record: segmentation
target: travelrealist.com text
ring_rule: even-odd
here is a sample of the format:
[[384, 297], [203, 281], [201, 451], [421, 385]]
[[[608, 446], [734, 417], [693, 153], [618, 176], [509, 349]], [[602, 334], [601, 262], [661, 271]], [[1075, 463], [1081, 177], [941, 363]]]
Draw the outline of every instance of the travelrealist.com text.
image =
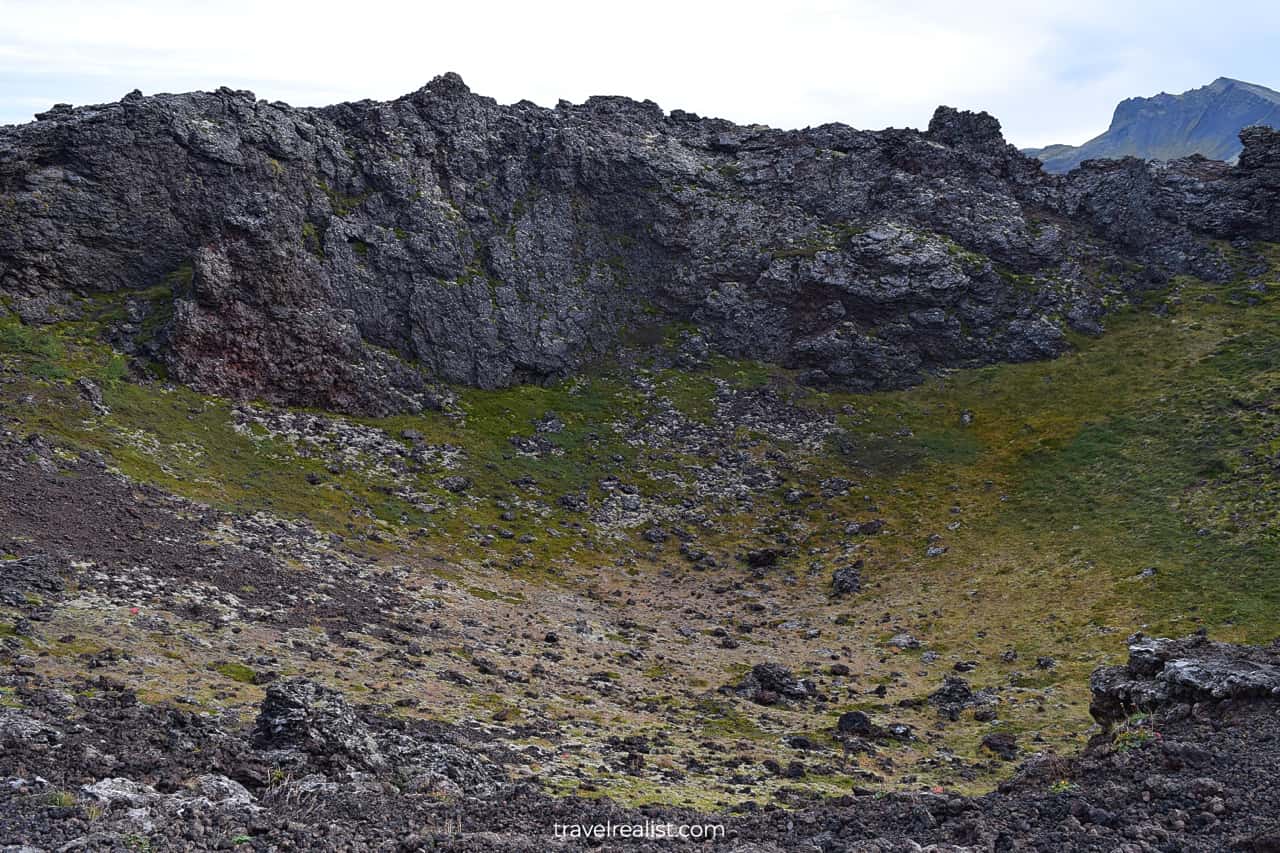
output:
[[703, 841], [720, 839], [725, 836], [725, 827], [719, 824], [676, 824], [668, 822], [644, 821], [644, 822], [580, 824], [554, 824], [553, 831], [557, 839], [674, 839], [692, 841]]

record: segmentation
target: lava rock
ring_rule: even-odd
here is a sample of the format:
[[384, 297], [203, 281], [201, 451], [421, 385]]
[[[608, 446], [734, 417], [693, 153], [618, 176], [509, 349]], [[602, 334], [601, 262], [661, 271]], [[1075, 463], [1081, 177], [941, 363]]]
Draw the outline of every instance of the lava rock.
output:
[[838, 734], [853, 735], [864, 737], [872, 737], [876, 729], [868, 715], [860, 711], [850, 711], [840, 715], [837, 722], [837, 730]]
[[789, 670], [777, 663], [761, 663], [755, 665], [736, 688], [737, 692], [748, 697], [759, 704], [773, 704], [780, 698], [799, 700], [811, 699], [818, 696], [818, 691], [812, 681], [798, 678]]
[[341, 693], [306, 679], [297, 678], [276, 681], [267, 688], [253, 732], [253, 742], [262, 749], [297, 749], [319, 756], [341, 756], [365, 767], [378, 767], [386, 763], [373, 737]]
[[857, 566], [847, 566], [835, 570], [832, 575], [832, 594], [838, 597], [842, 597], [855, 594], [861, 590], [861, 574]]
[[[567, 376], [624, 343], [623, 329], [692, 320], [678, 347], [682, 363], [699, 364], [714, 353], [786, 364], [806, 382], [859, 389], [902, 387], [937, 367], [1053, 356], [1065, 350], [1068, 317], [1087, 324], [1114, 301], [1084, 270], [1113, 269], [1120, 295], [1184, 272], [1226, 280], [1232, 272], [1208, 238], [1277, 241], [1276, 130], [1246, 128], [1237, 167], [1189, 159], [1161, 165], [1133, 160], [1088, 163], [1059, 178], [1006, 143], [994, 117], [940, 106], [925, 130], [862, 131], [830, 124], [795, 132], [742, 127], [615, 97], [546, 109], [524, 102], [507, 106], [471, 92], [456, 74], [447, 74], [395, 101], [297, 109], [232, 90], [132, 97], [111, 104], [56, 108], [1, 132], [0, 280], [9, 308], [26, 322], [52, 322], [68, 291], [128, 292], [177, 275], [184, 282], [144, 316], [165, 318], [158, 329], [130, 320], [112, 331], [121, 351], [152, 352], [177, 380], [226, 396], [373, 414], [440, 408], [430, 378], [490, 388]], [[563, 429], [562, 419], [548, 412], [534, 424], [540, 437]]]
[[992, 752], [1004, 760], [1011, 761], [1017, 757], [1016, 735], [1006, 732], [996, 732], [985, 735], [982, 739], [980, 744], [982, 748]]

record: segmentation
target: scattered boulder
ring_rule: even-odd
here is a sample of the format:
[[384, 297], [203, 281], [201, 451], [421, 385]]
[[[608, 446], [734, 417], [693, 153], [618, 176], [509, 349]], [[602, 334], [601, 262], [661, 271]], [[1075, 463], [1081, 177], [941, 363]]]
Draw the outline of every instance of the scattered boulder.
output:
[[218, 774], [206, 774], [197, 778], [191, 786], [194, 793], [210, 802], [219, 804], [226, 808], [242, 808], [254, 806], [256, 799], [243, 785], [225, 776]]
[[665, 542], [669, 539], [669, 535], [666, 530], [657, 526], [647, 528], [641, 535], [644, 540], [653, 544], [661, 544]]
[[832, 594], [838, 597], [844, 597], [858, 593], [861, 589], [861, 574], [859, 568], [860, 560], [858, 564], [842, 567], [835, 570], [832, 575]]
[[760, 570], [776, 566], [785, 551], [775, 548], [762, 548], [748, 551], [743, 557], [744, 562], [751, 568], [755, 570]]
[[121, 777], [104, 778], [96, 783], [83, 786], [82, 791], [87, 795], [109, 806], [121, 804], [130, 808], [145, 808], [154, 803], [160, 798], [160, 794], [151, 786]]
[[268, 686], [253, 733], [253, 742], [261, 748], [298, 749], [321, 757], [342, 756], [362, 766], [377, 767], [386, 763], [374, 739], [341, 693], [303, 678], [294, 678], [275, 682]]
[[554, 411], [546, 411], [542, 417], [534, 422], [535, 429], [538, 433], [549, 434], [557, 434], [563, 432], [565, 424]]
[[840, 715], [837, 722], [837, 733], [844, 735], [853, 735], [861, 737], [872, 737], [876, 729], [868, 715], [860, 711], [850, 711]]
[[846, 525], [845, 532], [851, 535], [860, 535], [865, 536], [879, 534], [883, 529], [886, 523], [881, 519], [873, 519], [860, 522], [852, 522]]
[[857, 710], [844, 713], [838, 718], [836, 728], [837, 736], [879, 740], [890, 739], [909, 742], [913, 736], [912, 726], [901, 723], [891, 723], [885, 726], [876, 725], [866, 713]]
[[61, 732], [19, 710], [4, 707], [0, 712], [0, 747], [7, 748], [37, 744], [51, 745], [61, 740]]
[[89, 403], [97, 415], [110, 415], [110, 409], [105, 405], [100, 387], [88, 377], [81, 377], [76, 382], [76, 386], [82, 398]]
[[800, 679], [782, 665], [775, 663], [761, 663], [755, 665], [735, 689], [740, 694], [759, 704], [768, 705], [775, 704], [781, 699], [805, 700], [817, 697], [818, 691], [812, 681]]
[[439, 482], [440, 487], [454, 494], [460, 494], [469, 490], [472, 486], [472, 481], [467, 477], [459, 475], [453, 475], [442, 478]]
[[1017, 756], [1016, 735], [1006, 732], [994, 732], [984, 736], [981, 741], [981, 747], [995, 754], [1002, 759], [1008, 761], [1014, 760]]
[[891, 723], [883, 729], [888, 737], [904, 742], [912, 740], [914, 736], [913, 729], [910, 725], [902, 723]]
[[988, 706], [993, 704], [998, 700], [990, 690], [974, 691], [966, 680], [957, 676], [947, 675], [944, 679], [943, 685], [928, 696], [928, 702], [937, 708], [940, 716], [954, 721], [958, 719], [961, 712], [966, 709]]

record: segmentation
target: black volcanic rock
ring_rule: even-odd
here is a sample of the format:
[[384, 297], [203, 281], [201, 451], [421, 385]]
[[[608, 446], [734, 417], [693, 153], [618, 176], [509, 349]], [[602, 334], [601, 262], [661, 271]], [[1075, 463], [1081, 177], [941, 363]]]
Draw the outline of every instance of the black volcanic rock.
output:
[[1090, 713], [1100, 723], [1108, 727], [1137, 712], [1167, 711], [1178, 706], [1185, 708], [1198, 703], [1210, 705], [1261, 699], [1280, 700], [1280, 651], [1275, 647], [1243, 646], [1211, 641], [1201, 634], [1179, 639], [1135, 637], [1129, 643], [1129, 662], [1123, 666], [1103, 667], [1095, 670], [1090, 679], [1092, 695]]
[[28, 322], [50, 322], [74, 309], [72, 295], [123, 291], [153, 331], [136, 341], [136, 322], [112, 333], [117, 348], [163, 359], [173, 377], [213, 393], [376, 414], [431, 406], [433, 379], [489, 387], [565, 376], [640, 332], [675, 322], [695, 323], [708, 349], [799, 369], [807, 382], [859, 389], [907, 386], [929, 369], [1053, 356], [1064, 349], [1067, 323], [1096, 332], [1103, 304], [1123, 304], [1128, 293], [1183, 271], [1225, 279], [1229, 273], [1204, 236], [1276, 236], [1274, 133], [1249, 131], [1239, 168], [1195, 160], [1156, 166], [1130, 160], [1050, 177], [1005, 142], [993, 117], [940, 108], [927, 130], [858, 131], [836, 124], [794, 132], [740, 126], [612, 96], [545, 109], [524, 101], [507, 107], [472, 93], [451, 73], [396, 101], [299, 110], [240, 91], [125, 97], [120, 103], [50, 110], [31, 124], [0, 128], [0, 302]]
[[1047, 172], [1064, 174], [1089, 159], [1134, 157], [1145, 159], [1169, 160], [1198, 154], [1210, 159], [1231, 161], [1240, 155], [1242, 148], [1239, 133], [1254, 124], [1280, 128], [1280, 93], [1265, 87], [1227, 78], [1219, 78], [1209, 85], [1177, 95], [1164, 93], [1148, 98], [1130, 98], [1117, 105], [1108, 131], [1079, 146], [1053, 145], [1039, 149], [1025, 149], [1024, 153], [1041, 159]]
[[293, 748], [324, 756], [345, 756], [365, 766], [376, 767], [385, 763], [375, 742], [341, 693], [301, 677], [272, 683], [267, 689], [253, 733], [254, 743], [263, 748]]
[[780, 664], [774, 663], [762, 663], [754, 665], [752, 669], [734, 689], [741, 695], [745, 696], [760, 704], [773, 704], [779, 697], [798, 700], [809, 699], [817, 697], [817, 689], [811, 681], [799, 678]]
[[[18, 850], [34, 841], [49, 849], [115, 846], [137, 833], [143, 818], [162, 830], [161, 849], [227, 847], [228, 827], [247, 827], [258, 845], [292, 849], [399, 849], [405, 846], [456, 850], [522, 851], [547, 849], [547, 827], [579, 822], [724, 824], [729, 841], [714, 848], [771, 851], [815, 849], [844, 850], [1275, 850], [1280, 838], [1271, 816], [1280, 808], [1274, 770], [1280, 760], [1279, 695], [1269, 689], [1226, 689], [1227, 684], [1270, 680], [1280, 646], [1234, 646], [1200, 637], [1152, 640], [1132, 640], [1129, 666], [1100, 669], [1126, 683], [1161, 684], [1193, 672], [1191, 692], [1145, 707], [1141, 740], [1099, 735], [1081, 750], [1035, 750], [997, 790], [978, 797], [942, 788], [895, 791], [856, 787], [846, 796], [792, 800], [794, 808], [754, 808], [706, 813], [661, 804], [627, 807], [603, 798], [555, 796], [526, 780], [510, 785], [488, 753], [502, 759], [504, 752], [443, 724], [355, 712], [341, 694], [299, 679], [269, 689], [255, 734], [228, 715], [201, 714], [147, 701], [107, 679], [96, 681], [92, 707], [51, 701], [56, 690], [24, 690], [25, 707], [0, 709], [0, 769], [9, 781], [0, 788], [0, 842]], [[51, 804], [58, 786], [121, 801], [120, 807], [93, 810], [91, 822], [71, 807]], [[883, 736], [866, 715], [851, 711], [837, 724], [847, 746], [856, 748], [861, 736]], [[1018, 758], [1017, 742], [1010, 733], [990, 732], [982, 749], [1010, 760]], [[617, 738], [624, 767], [641, 768], [648, 743]], [[794, 778], [819, 769], [769, 757], [764, 767]], [[438, 823], [444, 795], [449, 816], [486, 831], [462, 834]], [[625, 850], [671, 850], [668, 839], [634, 840]], [[1094, 702], [1110, 701], [1113, 681], [1094, 677]], [[792, 736], [790, 746], [813, 750], [817, 739]], [[911, 733], [892, 724], [883, 733], [906, 741]], [[211, 772], [233, 773], [242, 783]]]

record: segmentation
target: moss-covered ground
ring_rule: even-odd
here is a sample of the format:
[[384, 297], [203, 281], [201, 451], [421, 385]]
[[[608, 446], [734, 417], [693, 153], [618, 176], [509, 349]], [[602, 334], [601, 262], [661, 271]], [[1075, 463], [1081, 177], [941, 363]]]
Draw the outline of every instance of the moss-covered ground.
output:
[[[38, 329], [0, 318], [1, 403], [7, 428], [40, 435], [72, 451], [95, 451], [126, 476], [233, 513], [269, 512], [342, 535], [344, 549], [459, 582], [484, 619], [552, 625], [572, 611], [602, 627], [590, 648], [564, 648], [567, 679], [541, 691], [510, 684], [418, 686], [385, 668], [369, 675], [390, 692], [466, 693], [465, 712], [483, 718], [553, 719], [567, 742], [601, 737], [602, 732], [668, 733], [672, 743], [649, 756], [650, 775], [627, 775], [582, 751], [559, 749], [543, 770], [551, 785], [633, 801], [664, 799], [706, 806], [775, 795], [789, 785], [836, 792], [861, 784], [988, 786], [1008, 768], [979, 752], [978, 741], [992, 727], [1016, 731], [1025, 750], [1065, 747], [1088, 733], [1087, 673], [1120, 657], [1129, 632], [1184, 634], [1203, 626], [1222, 639], [1261, 641], [1280, 635], [1280, 287], [1273, 271], [1220, 286], [1185, 278], [1107, 320], [1107, 331], [1057, 360], [952, 371], [901, 392], [855, 394], [801, 389], [784, 369], [719, 360], [700, 370], [645, 369], [653, 393], [641, 392], [633, 373], [612, 369], [545, 387], [455, 391], [457, 404], [444, 412], [357, 421], [411, 447], [406, 430], [427, 444], [462, 448], [457, 466], [334, 466], [275, 436], [234, 428], [233, 405], [134, 371], [101, 340], [118, 307], [104, 300], [87, 307], [83, 319]], [[782, 457], [780, 481], [746, 502], [710, 499], [696, 540], [720, 561], [709, 570], [688, 564], [675, 537], [656, 545], [640, 537], [648, 525], [605, 526], [557, 499], [580, 493], [595, 507], [608, 497], [611, 476], [627, 483], [651, 506], [675, 506], [691, 495], [673, 476], [712, 464], [669, 440], [629, 441], [625, 427], [658, 412], [656, 401], [734, 438], [736, 448], [765, 460]], [[764, 387], [839, 427], [819, 452], [717, 422], [716, 391]], [[767, 709], [714, 691], [764, 659], [819, 678], [828, 703]], [[708, 784], [683, 760], [708, 739], [754, 763], [783, 752], [810, 765], [804, 779]], [[959, 661], [973, 661], [973, 685], [1002, 687], [998, 720], [943, 723], [922, 700]], [[841, 756], [829, 735], [837, 713], [854, 708], [915, 725], [920, 739], [867, 756]], [[245, 703], [258, 696], [254, 670], [241, 662], [159, 657], [157, 668], [198, 674]], [[861, 558], [864, 591], [843, 600], [830, 596], [830, 571]], [[521, 453], [511, 436], [530, 437], [551, 412], [562, 425], [546, 453]], [[736, 556], [771, 543], [782, 547], [777, 564], [753, 572]], [[84, 376], [99, 384], [110, 415], [94, 415], [75, 383]], [[823, 746], [820, 758], [791, 752], [783, 740], [801, 733]], [[850, 536], [845, 525], [874, 517], [886, 522], [878, 536]], [[899, 651], [884, 641], [905, 631], [923, 648]], [[466, 476], [471, 486], [458, 494], [440, 485], [445, 475]], [[822, 495], [831, 477], [849, 481], [847, 493]], [[727, 629], [737, 645], [716, 643], [712, 627]], [[833, 661], [849, 666], [849, 676], [827, 675]]]

